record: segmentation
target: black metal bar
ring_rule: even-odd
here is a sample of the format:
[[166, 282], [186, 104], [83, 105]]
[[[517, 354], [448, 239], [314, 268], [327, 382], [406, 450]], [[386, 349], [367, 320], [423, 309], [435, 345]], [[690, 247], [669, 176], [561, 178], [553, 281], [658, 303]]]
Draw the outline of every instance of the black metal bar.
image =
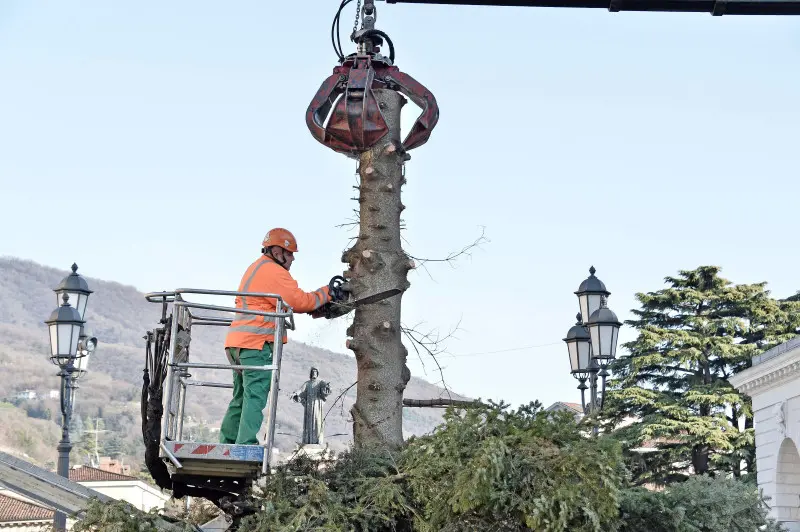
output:
[[462, 408], [466, 408], [483, 406], [483, 403], [479, 401], [461, 400], [454, 400], [445, 398], [425, 399], [415, 399], [405, 398], [401, 401], [404, 407], [445, 407], [452, 406]]
[[[74, 386], [73, 377], [75, 370], [73, 362], [74, 358], [70, 357], [67, 366], [58, 374], [61, 378], [61, 395], [62, 427], [62, 437], [57, 447], [58, 454], [57, 473], [62, 477], [69, 479], [69, 456], [73, 446], [70, 440], [69, 429], [71, 422], [74, 394], [72, 388]], [[58, 532], [66, 532], [67, 528], [66, 523], [67, 518], [66, 514], [60, 511], [56, 510], [54, 517], [54, 529]]]
[[408, 4], [467, 5], [476, 6], [505, 7], [545, 7], [606, 9], [613, 12], [620, 11], [657, 12], [687, 12], [708, 13], [716, 15], [800, 15], [800, 0], [499, 0], [495, 1], [477, 0], [385, 0], [391, 4], [399, 3]]

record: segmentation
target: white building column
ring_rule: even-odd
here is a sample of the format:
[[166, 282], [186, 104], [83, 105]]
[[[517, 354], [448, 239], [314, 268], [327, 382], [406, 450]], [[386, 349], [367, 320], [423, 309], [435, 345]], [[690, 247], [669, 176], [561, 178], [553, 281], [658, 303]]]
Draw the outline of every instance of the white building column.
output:
[[741, 392], [751, 396], [753, 405], [758, 486], [769, 499], [770, 516], [780, 521], [789, 532], [800, 532], [800, 454], [797, 449], [800, 438], [800, 336], [777, 346], [754, 358], [752, 367], [730, 378], [730, 383]]

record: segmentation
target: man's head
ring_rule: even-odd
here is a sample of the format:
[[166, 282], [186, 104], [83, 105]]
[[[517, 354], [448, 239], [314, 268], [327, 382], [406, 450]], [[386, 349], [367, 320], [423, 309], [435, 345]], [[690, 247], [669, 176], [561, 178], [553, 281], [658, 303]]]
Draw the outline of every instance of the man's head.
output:
[[262, 244], [262, 252], [272, 258], [280, 265], [288, 271], [294, 260], [294, 253], [298, 251], [296, 239], [290, 231], [282, 228], [274, 228], [269, 231], [264, 238]]
[[317, 378], [318, 378], [319, 372], [317, 368], [312, 367], [310, 371], [309, 379], [313, 380]]

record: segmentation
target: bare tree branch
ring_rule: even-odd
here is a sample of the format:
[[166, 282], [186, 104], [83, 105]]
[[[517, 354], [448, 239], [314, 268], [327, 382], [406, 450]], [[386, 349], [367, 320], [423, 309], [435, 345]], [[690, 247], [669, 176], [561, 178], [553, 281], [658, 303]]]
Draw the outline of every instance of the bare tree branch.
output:
[[433, 279], [427, 267], [427, 263], [446, 263], [455, 268], [454, 263], [460, 258], [466, 256], [471, 258], [474, 249], [489, 241], [485, 236], [485, 227], [481, 226], [481, 235], [471, 243], [463, 247], [458, 251], [450, 252], [446, 257], [442, 258], [433, 259], [417, 257], [410, 254], [407, 256], [417, 262], [419, 266], [423, 267], [428, 275]]
[[323, 418], [322, 423], [324, 427], [325, 420], [327, 419], [328, 415], [340, 400], [342, 401], [342, 408], [344, 407], [344, 403], [343, 399], [347, 392], [355, 386], [359, 382], [356, 381], [342, 391], [333, 402]]
[[343, 228], [347, 227], [356, 228], [359, 226], [360, 222], [358, 219], [349, 218], [347, 222], [340, 224], [339, 224], [334, 227], [339, 228]]
[[[360, 226], [360, 213], [359, 209], [353, 209], [354, 216], [346, 219], [346, 222], [336, 225], [335, 228], [345, 228], [350, 232], [359, 230]], [[359, 173], [359, 164], [356, 162], [356, 173], [355, 171], [356, 184], [351, 187], [360, 192], [361, 188], [361, 182]], [[358, 234], [355, 236], [349, 237], [347, 244], [343, 250], [343, 252], [350, 248], [353, 242], [358, 239]], [[355, 197], [351, 200], [359, 201], [359, 197]]]
[[450, 338], [456, 338], [455, 334], [460, 328], [461, 319], [454, 328], [443, 337], [440, 336], [437, 329], [432, 330], [426, 333], [420, 332], [418, 328], [421, 324], [410, 327], [402, 325], [401, 329], [404, 335], [411, 341], [411, 345], [419, 357], [424, 369], [424, 362], [422, 358], [422, 351], [428, 354], [433, 360], [437, 367], [439, 373], [442, 386], [450, 399], [452, 400], [450, 391], [445, 381], [443, 373], [443, 369], [438, 360], [438, 356], [447, 352], [444, 345]]

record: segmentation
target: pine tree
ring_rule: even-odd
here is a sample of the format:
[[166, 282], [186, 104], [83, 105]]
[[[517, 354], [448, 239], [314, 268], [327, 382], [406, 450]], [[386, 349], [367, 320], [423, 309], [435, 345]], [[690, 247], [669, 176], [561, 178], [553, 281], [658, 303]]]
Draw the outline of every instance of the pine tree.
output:
[[77, 440], [78, 435], [74, 435], [76, 442], [73, 449], [78, 451], [82, 462], [88, 464], [94, 463], [102, 450], [101, 439], [97, 431], [104, 432], [104, 424], [102, 419], [93, 420], [91, 417], [87, 416], [83, 424], [84, 429]]
[[658, 291], [636, 294], [642, 308], [633, 311], [637, 318], [625, 323], [639, 331], [637, 338], [623, 345], [630, 353], [615, 362], [604, 414], [616, 423], [628, 417], [638, 421], [616, 432], [631, 450], [648, 441], [656, 444], [657, 452], [629, 453], [638, 469], [634, 471], [638, 483], [652, 482], [664, 483], [685, 478], [690, 474], [729, 472], [737, 476], [744, 470], [751, 473], [755, 471], [752, 408], [748, 397], [737, 392], [728, 382], [729, 377], [751, 366], [753, 356], [792, 337], [800, 324], [800, 301], [771, 299], [765, 283], [735, 285], [719, 276], [720, 267], [703, 266], [691, 271], [680, 271], [678, 277], [665, 277], [668, 287]]
[[[79, 440], [84, 430], [84, 424], [82, 419], [76, 411], [70, 418], [70, 425], [69, 429], [71, 436], [71, 438], [75, 441]], [[60, 411], [59, 414], [60, 417]]]
[[119, 435], [113, 432], [110, 437], [105, 440], [102, 445], [102, 454], [109, 457], [114, 458], [119, 458], [119, 456], [123, 454], [123, 442]]

